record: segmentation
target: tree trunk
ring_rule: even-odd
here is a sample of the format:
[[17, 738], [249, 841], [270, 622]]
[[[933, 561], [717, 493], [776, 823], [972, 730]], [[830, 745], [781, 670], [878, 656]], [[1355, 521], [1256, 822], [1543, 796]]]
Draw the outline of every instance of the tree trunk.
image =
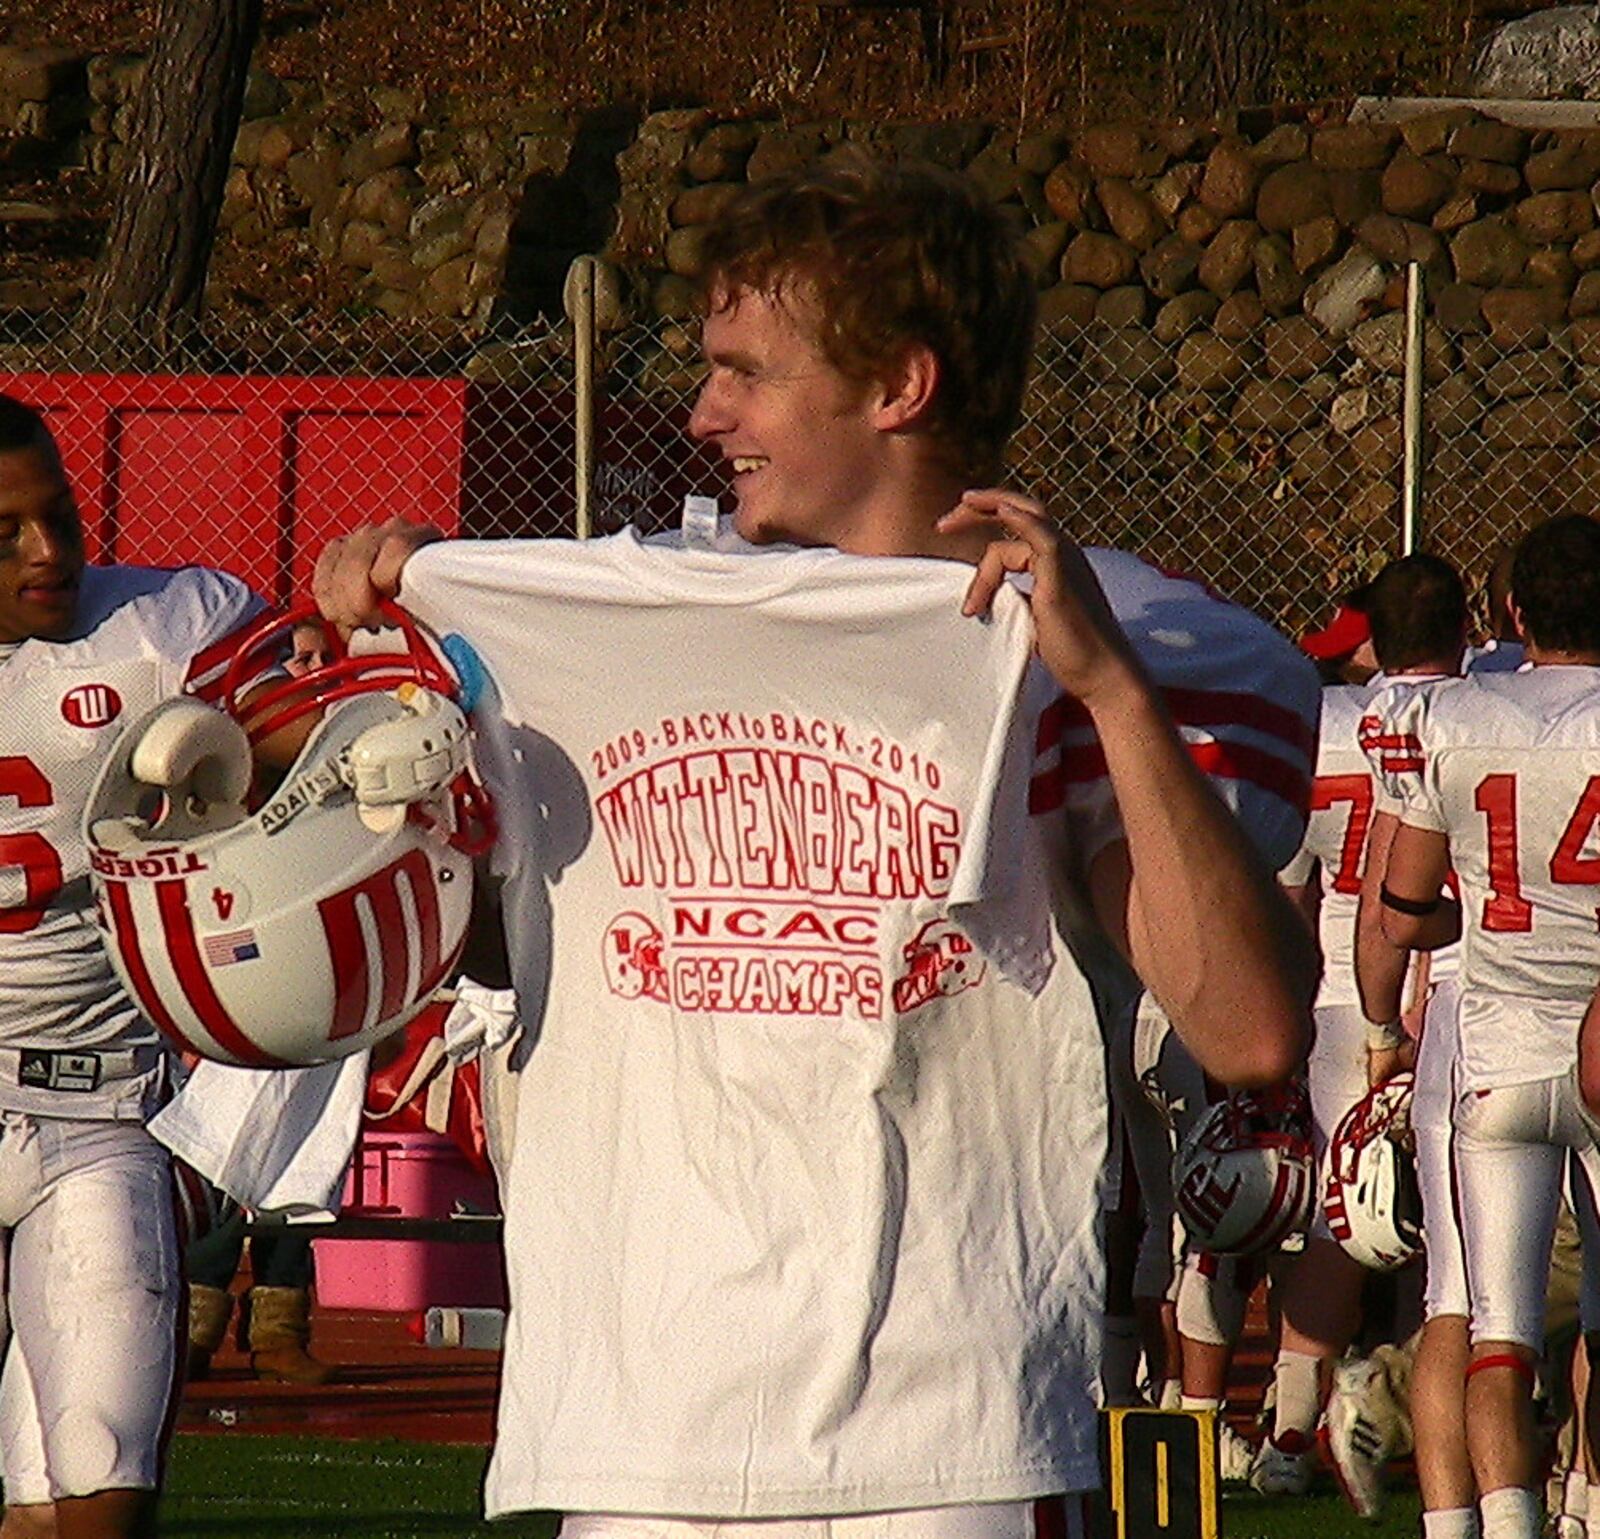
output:
[[1190, 0], [1182, 20], [1170, 31], [1166, 51], [1167, 98], [1173, 112], [1185, 116], [1209, 116], [1223, 110], [1264, 103], [1270, 95], [1279, 33], [1270, 0]]
[[192, 336], [200, 313], [208, 264], [241, 112], [248, 64], [260, 28], [262, 0], [162, 0], [146, 72], [135, 108], [130, 159], [124, 170], [101, 259], [74, 329], [82, 340], [130, 362], [168, 352]]

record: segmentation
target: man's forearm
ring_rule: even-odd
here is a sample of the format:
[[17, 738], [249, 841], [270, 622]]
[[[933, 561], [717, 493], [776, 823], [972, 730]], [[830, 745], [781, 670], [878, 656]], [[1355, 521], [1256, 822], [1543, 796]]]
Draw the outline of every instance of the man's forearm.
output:
[[1355, 963], [1357, 988], [1365, 1019], [1375, 1022], [1392, 1022], [1401, 1017], [1402, 993], [1410, 954], [1392, 943], [1384, 934], [1379, 895], [1398, 819], [1391, 813], [1379, 812], [1374, 819], [1368, 841], [1356, 922]]
[[[1309, 1039], [1309, 1006], [1316, 978], [1315, 948], [1298, 916], [1253, 852], [1232, 817], [1193, 764], [1160, 703], [1142, 677], [1131, 671], [1121, 685], [1089, 702], [1126, 833], [1125, 933], [1130, 957], [1141, 977], [1168, 1012], [1183, 1041], [1209, 1074], [1227, 1083], [1265, 1083], [1284, 1078], [1302, 1059]], [[1098, 888], [1110, 877], [1108, 871], [1095, 878]]]

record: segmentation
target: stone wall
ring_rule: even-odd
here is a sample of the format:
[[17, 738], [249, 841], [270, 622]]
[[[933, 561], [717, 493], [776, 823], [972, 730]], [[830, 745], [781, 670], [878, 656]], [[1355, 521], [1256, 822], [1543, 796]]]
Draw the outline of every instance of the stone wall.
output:
[[[1540, 513], [1593, 504], [1600, 489], [1600, 132], [1526, 130], [1467, 106], [1425, 111], [1398, 125], [1351, 124], [1304, 112], [1195, 125], [1100, 125], [1077, 135], [1050, 123], [1021, 138], [974, 123], [903, 125], [718, 120], [699, 110], [566, 117], [529, 101], [374, 90], [353, 99], [254, 74], [223, 211], [218, 259], [301, 263], [338, 276], [347, 305], [467, 328], [560, 312], [562, 275], [577, 252], [600, 252], [599, 319], [623, 384], [679, 401], [694, 387], [693, 282], [705, 226], [745, 182], [852, 141], [965, 169], [1024, 229], [1048, 329], [1018, 448], [1031, 478], [1141, 548], [1215, 543], [1219, 511], [1258, 544], [1262, 508], [1281, 524], [1283, 559], [1329, 561], [1390, 543], [1399, 473], [1404, 264], [1416, 259], [1427, 273], [1431, 526], [1467, 560]], [[74, 166], [107, 182], [121, 166], [139, 60], [0, 49], [0, 168]]]

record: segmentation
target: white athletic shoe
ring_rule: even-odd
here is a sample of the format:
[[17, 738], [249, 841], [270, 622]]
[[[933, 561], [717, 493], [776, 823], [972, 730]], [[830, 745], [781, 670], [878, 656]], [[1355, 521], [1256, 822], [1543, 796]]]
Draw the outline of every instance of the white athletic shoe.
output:
[[1346, 1497], [1362, 1519], [1377, 1519], [1383, 1500], [1381, 1469], [1393, 1450], [1392, 1434], [1375, 1402], [1381, 1399], [1392, 1406], [1381, 1365], [1370, 1358], [1341, 1361], [1334, 1368], [1332, 1388], [1319, 1440]]
[[1220, 1479], [1225, 1483], [1244, 1484], [1250, 1479], [1255, 1451], [1249, 1442], [1219, 1417], [1216, 1426], [1219, 1472]]
[[1259, 1494], [1301, 1496], [1307, 1494], [1312, 1482], [1310, 1440], [1300, 1433], [1289, 1431], [1279, 1439], [1269, 1438], [1256, 1450], [1249, 1478], [1250, 1484]]

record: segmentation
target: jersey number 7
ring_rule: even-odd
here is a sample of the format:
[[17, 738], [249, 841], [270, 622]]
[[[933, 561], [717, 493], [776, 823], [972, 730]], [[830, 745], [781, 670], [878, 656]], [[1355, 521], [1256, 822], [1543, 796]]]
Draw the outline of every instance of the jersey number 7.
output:
[[[1511, 773], [1489, 774], [1477, 787], [1473, 804], [1487, 820], [1488, 875], [1492, 894], [1483, 904], [1482, 929], [1493, 932], [1528, 932], [1533, 926], [1533, 906], [1523, 897], [1518, 862], [1517, 777]], [[1582, 854], [1600, 814], [1600, 775], [1590, 777], [1550, 859], [1549, 870], [1553, 883], [1600, 886], [1600, 856]]]
[[1309, 806], [1312, 812], [1327, 810], [1341, 803], [1349, 803], [1351, 809], [1341, 843], [1339, 866], [1332, 879], [1333, 890], [1354, 896], [1361, 890], [1361, 866], [1374, 800], [1372, 780], [1366, 773], [1315, 777]]

